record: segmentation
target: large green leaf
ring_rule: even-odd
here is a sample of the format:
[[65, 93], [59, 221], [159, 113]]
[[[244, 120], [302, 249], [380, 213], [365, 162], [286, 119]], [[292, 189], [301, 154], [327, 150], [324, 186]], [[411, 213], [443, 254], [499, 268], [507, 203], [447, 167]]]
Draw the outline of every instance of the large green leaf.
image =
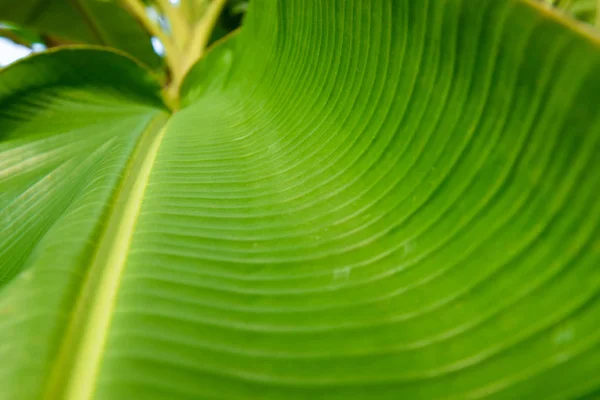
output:
[[148, 35], [144, 30], [119, 4], [118, 0], [0, 0], [0, 22], [7, 21], [29, 27], [42, 34], [50, 34], [68, 42], [104, 45], [119, 49], [133, 55], [148, 65], [154, 67], [160, 65], [160, 59], [154, 52]]
[[0, 248], [0, 399], [218, 399], [580, 398], [600, 391], [600, 112], [600, 43], [541, 8], [515, 0], [390, 0], [386, 1], [254, 0], [241, 33], [216, 48], [192, 70], [183, 86], [182, 109], [167, 119], [151, 77], [128, 59], [98, 50], [64, 50], [27, 59], [0, 73], [0, 209], [4, 228]]

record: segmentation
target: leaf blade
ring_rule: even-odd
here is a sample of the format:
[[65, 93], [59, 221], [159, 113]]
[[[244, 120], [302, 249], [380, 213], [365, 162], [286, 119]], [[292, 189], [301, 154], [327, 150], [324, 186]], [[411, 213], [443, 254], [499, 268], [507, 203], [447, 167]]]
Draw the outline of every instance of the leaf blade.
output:
[[147, 72], [131, 60], [111, 52], [80, 48], [76, 50], [67, 49], [22, 60], [2, 72], [0, 88], [2, 151], [2, 174], [1, 213], [3, 224], [1, 251], [2, 269], [1, 293], [3, 357], [18, 364], [2, 369], [3, 396], [15, 398], [41, 398], [54, 364], [60, 364], [59, 350], [65, 342], [62, 336], [67, 330], [80, 288], [87, 278], [87, 262], [93, 253], [103, 219], [111, 206], [111, 197], [119, 184], [120, 175], [146, 126], [164, 111], [158, 85]]
[[[597, 201], [600, 139], [599, 92], [600, 52], [597, 39], [538, 7], [518, 1], [379, 2], [311, 1], [265, 2], [252, 2], [245, 26], [235, 39], [214, 49], [186, 80], [182, 93], [186, 106], [171, 117], [149, 177], [112, 317], [93, 398], [316, 398], [571, 398], [597, 392], [600, 341], [599, 254], [600, 206]], [[214, 81], [200, 72], [218, 70]]]

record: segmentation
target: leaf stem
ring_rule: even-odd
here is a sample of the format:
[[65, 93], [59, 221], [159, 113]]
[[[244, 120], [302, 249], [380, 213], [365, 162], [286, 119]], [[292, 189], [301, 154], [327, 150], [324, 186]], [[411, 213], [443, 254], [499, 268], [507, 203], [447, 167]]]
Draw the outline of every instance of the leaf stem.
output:
[[207, 8], [201, 20], [195, 25], [193, 32], [189, 55], [187, 58], [188, 63], [193, 63], [202, 56], [209, 40], [212, 32], [227, 0], [213, 0]]
[[173, 79], [167, 92], [172, 98], [176, 98], [180, 86], [186, 74], [196, 61], [201, 58], [207, 45], [213, 30], [227, 0], [213, 0], [206, 9], [201, 19], [196, 24], [193, 29], [190, 43], [186, 48], [185, 54], [182, 57], [181, 63], [178, 69], [173, 71]]
[[177, 7], [171, 4], [169, 0], [157, 0], [157, 4], [163, 14], [168, 18], [170, 31], [174, 42], [178, 49], [183, 49], [187, 44], [190, 34], [190, 29], [189, 24], [182, 11], [181, 4]]
[[[159, 24], [150, 18], [142, 0], [120, 0], [124, 6], [143, 26], [150, 34], [158, 38], [162, 43], [166, 51], [165, 60], [172, 80], [165, 90], [166, 96], [171, 104], [176, 108], [178, 104], [177, 97], [181, 83], [189, 70], [203, 55], [215, 26], [227, 0], [213, 0], [209, 2], [205, 0], [181, 0], [178, 5], [171, 4], [170, 0], [155, 0], [154, 4], [158, 6], [165, 17], [169, 20], [170, 32], [165, 32]], [[199, 21], [195, 15], [197, 10], [201, 10]], [[187, 13], [195, 14], [189, 19]]]
[[150, 34], [158, 38], [162, 43], [165, 49], [167, 56], [165, 58], [170, 70], [176, 70], [180, 63], [180, 54], [171, 38], [167, 36], [158, 24], [150, 19], [143, 4], [137, 0], [122, 0], [123, 4], [130, 12], [144, 27]]

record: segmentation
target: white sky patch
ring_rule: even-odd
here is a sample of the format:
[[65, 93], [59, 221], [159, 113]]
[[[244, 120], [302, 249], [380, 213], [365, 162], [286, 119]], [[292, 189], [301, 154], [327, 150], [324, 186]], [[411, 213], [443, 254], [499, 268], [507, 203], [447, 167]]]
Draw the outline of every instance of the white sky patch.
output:
[[33, 43], [31, 46], [33, 52], [40, 52], [46, 50], [46, 46], [44, 44], [40, 43]]
[[31, 53], [31, 49], [24, 46], [19, 45], [9, 40], [4, 38], [0, 38], [0, 66], [5, 66], [17, 60], [26, 56]]
[[159, 56], [163, 56], [165, 51], [164, 50], [164, 46], [160, 40], [156, 37], [152, 37], [151, 40], [152, 45], [154, 50]]

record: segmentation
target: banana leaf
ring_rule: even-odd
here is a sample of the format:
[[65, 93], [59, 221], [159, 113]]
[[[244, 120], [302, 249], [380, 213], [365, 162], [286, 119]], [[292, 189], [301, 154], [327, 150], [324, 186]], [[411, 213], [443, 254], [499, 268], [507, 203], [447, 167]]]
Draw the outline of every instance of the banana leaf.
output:
[[253, 0], [241, 31], [222, 42], [194, 67], [181, 87], [181, 108], [174, 113], [164, 104], [157, 78], [129, 58], [103, 49], [66, 48], [26, 58], [0, 73], [0, 399], [527, 399], [591, 399], [600, 394], [600, 44], [598, 37], [540, 5], [518, 0], [327, 0]]

